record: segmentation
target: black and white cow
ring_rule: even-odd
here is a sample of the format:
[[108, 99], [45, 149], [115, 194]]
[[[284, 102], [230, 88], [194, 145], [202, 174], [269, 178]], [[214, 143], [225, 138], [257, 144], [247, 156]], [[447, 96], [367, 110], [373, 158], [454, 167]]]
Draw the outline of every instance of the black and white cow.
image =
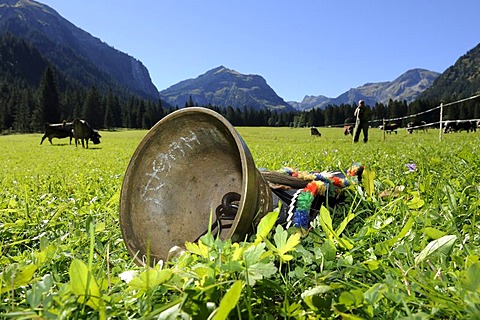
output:
[[407, 125], [407, 129], [408, 133], [412, 134], [414, 132], [412, 131], [421, 130], [426, 133], [427, 130], [425, 121], [416, 121], [412, 122], [409, 122]]
[[476, 133], [476, 129], [477, 125], [476, 121], [468, 120], [457, 120], [455, 121], [446, 121], [444, 127], [444, 133], [456, 132], [465, 130], [468, 134], [471, 131]]
[[75, 140], [75, 144], [77, 148], [77, 144], [78, 140], [81, 140], [82, 145], [85, 149], [84, 140], [85, 142], [87, 150], [88, 148], [88, 141], [90, 140], [95, 144], [99, 144], [100, 142], [101, 135], [97, 131], [92, 129], [86, 120], [76, 119], [73, 122], [73, 136]]
[[311, 136], [316, 136], [321, 137], [321, 134], [316, 127], [311, 127], [310, 130]]
[[49, 123], [45, 123], [44, 128], [44, 134], [41, 140], [40, 144], [42, 144], [45, 139], [48, 138], [49, 142], [53, 145], [52, 140], [52, 138], [56, 138], [60, 139], [69, 137], [70, 139], [70, 144], [71, 144], [73, 136], [73, 123], [64, 121], [63, 123], [55, 123], [53, 124]]

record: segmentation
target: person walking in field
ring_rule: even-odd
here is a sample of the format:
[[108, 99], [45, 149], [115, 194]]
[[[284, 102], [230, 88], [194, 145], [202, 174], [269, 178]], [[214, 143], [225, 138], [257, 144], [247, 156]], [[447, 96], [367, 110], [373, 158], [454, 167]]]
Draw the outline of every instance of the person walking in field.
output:
[[368, 116], [368, 110], [366, 106], [365, 105], [363, 100], [360, 100], [358, 106], [354, 112], [354, 116], [356, 120], [354, 129], [353, 134], [353, 141], [354, 143], [358, 142], [361, 131], [363, 131], [363, 140], [365, 144], [368, 140], [368, 129], [369, 125]]

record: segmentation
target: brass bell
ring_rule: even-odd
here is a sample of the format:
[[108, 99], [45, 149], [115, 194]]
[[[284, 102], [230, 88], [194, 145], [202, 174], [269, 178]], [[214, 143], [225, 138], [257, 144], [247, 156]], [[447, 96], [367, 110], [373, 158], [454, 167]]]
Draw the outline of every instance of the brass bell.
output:
[[193, 107], [175, 111], [158, 122], [145, 136], [136, 149], [127, 168], [122, 186], [120, 200], [120, 225], [124, 241], [129, 252], [138, 264], [145, 264], [148, 256], [152, 265], [161, 260], [166, 260], [171, 248], [177, 246], [182, 247], [186, 241], [195, 242], [211, 228], [221, 239], [243, 240], [260, 218], [273, 209], [273, 201], [272, 192], [268, 184], [255, 166], [251, 153], [240, 135], [228, 121], [218, 113], [206, 108]]

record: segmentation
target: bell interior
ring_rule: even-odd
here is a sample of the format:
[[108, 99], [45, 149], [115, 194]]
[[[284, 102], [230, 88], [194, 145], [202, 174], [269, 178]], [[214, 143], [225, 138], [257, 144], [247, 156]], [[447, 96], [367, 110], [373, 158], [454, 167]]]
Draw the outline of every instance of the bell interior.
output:
[[[120, 203], [120, 223], [124, 240], [128, 250], [142, 265], [148, 254], [152, 262], [167, 258], [169, 250], [174, 246], [183, 246], [186, 241], [193, 242], [208, 230], [210, 219], [216, 220], [216, 208], [220, 205], [225, 194], [232, 192], [240, 194], [241, 198], [237, 215], [241, 213], [245, 205], [250, 211], [258, 205], [245, 202], [248, 185], [252, 184], [252, 170], [255, 173], [253, 177], [259, 176], [248, 149], [239, 135], [227, 121], [212, 111], [182, 109], [163, 119], [150, 130], [137, 148], [131, 159], [123, 182]], [[230, 238], [238, 226], [239, 217], [236, 216], [230, 228], [214, 229], [222, 239]], [[254, 188], [258, 188], [258, 183], [254, 181]], [[247, 227], [240, 226], [244, 233]]]

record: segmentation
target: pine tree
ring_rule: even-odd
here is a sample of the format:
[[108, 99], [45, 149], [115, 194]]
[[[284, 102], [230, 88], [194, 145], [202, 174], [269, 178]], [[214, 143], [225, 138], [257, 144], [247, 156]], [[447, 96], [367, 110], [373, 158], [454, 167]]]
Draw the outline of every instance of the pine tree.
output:
[[333, 121], [333, 106], [329, 105], [324, 110], [324, 120], [325, 126], [331, 125], [334, 124]]
[[95, 86], [92, 86], [90, 90], [88, 91], [83, 110], [83, 118], [89, 123], [92, 128], [103, 128], [104, 117], [103, 106], [101, 102], [101, 97], [98, 91]]
[[43, 78], [40, 84], [38, 95], [38, 108], [42, 110], [43, 116], [42, 123], [47, 122], [51, 123], [60, 122], [60, 104], [58, 92], [53, 71], [50, 67], [47, 67], [44, 74]]
[[61, 117], [62, 121], [65, 120], [71, 120], [75, 118], [74, 116], [75, 108], [75, 103], [73, 100], [75, 96], [74, 97], [74, 92], [69, 88], [67, 88], [61, 95], [61, 103], [60, 101], [61, 109]]
[[134, 101], [134, 97], [130, 96], [126, 104], [125, 103], [122, 109], [122, 127], [127, 128], [132, 128], [133, 126], [133, 118], [132, 120], [133, 115]]
[[116, 94], [114, 97], [113, 107], [112, 111], [114, 120], [115, 127], [121, 127], [122, 125], [122, 104], [121, 104], [118, 96]]
[[107, 98], [105, 108], [104, 122], [103, 126], [108, 129], [114, 128], [115, 126], [115, 121], [113, 111], [115, 102], [112, 90], [110, 88]]
[[162, 100], [159, 99], [156, 107], [156, 111], [155, 115], [154, 122], [155, 123], [162, 119], [165, 115], [165, 112], [163, 108]]
[[185, 104], [185, 107], [192, 107], [194, 106], [194, 102], [191, 95], [190, 94], [189, 99]]
[[6, 101], [2, 100], [0, 100], [0, 133], [6, 129], [5, 123], [6, 109]]
[[26, 133], [29, 132], [29, 122], [30, 108], [29, 104], [30, 102], [30, 98], [28, 90], [24, 90], [21, 97], [21, 100], [17, 108], [15, 116], [14, 125], [14, 130], [18, 132]]
[[46, 69], [38, 90], [38, 94], [37, 103], [32, 113], [30, 128], [36, 132], [41, 130], [46, 122], [54, 123], [60, 121], [60, 112], [58, 92], [56, 86], [52, 69], [48, 66]]
[[145, 128], [146, 126], [145, 119], [145, 115], [146, 109], [145, 104], [143, 100], [139, 100], [141, 101], [137, 101], [137, 105], [135, 110], [136, 120], [135, 127], [138, 128]]
[[226, 116], [225, 116], [227, 120], [231, 123], [235, 125], [234, 123], [235, 117], [235, 111], [232, 106], [228, 106], [226, 110]]
[[14, 121], [14, 117], [16, 112], [17, 106], [19, 103], [21, 92], [18, 88], [16, 88], [10, 92], [12, 93], [7, 101], [4, 120], [4, 125], [7, 129], [12, 130], [13, 128]]

